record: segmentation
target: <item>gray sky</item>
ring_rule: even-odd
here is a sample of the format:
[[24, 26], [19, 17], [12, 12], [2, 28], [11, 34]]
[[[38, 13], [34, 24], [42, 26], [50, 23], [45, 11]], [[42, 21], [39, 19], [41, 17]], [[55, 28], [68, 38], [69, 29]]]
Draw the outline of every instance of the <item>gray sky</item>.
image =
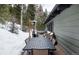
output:
[[52, 12], [51, 11], [55, 5], [56, 4], [42, 4], [44, 12], [46, 8], [48, 12]]
[[[50, 11], [51, 13], [51, 11], [55, 5], [56, 4], [41, 4], [43, 8], [43, 10], [44, 12], [46, 8], [49, 14]], [[27, 7], [27, 4], [26, 5]]]

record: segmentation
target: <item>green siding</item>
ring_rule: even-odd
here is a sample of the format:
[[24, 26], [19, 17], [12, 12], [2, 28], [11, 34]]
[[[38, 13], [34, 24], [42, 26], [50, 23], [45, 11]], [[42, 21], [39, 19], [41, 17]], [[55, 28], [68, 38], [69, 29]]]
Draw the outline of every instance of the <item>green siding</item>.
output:
[[66, 54], [79, 54], [79, 5], [72, 5], [72, 6], [66, 9], [58, 15], [53, 19], [54, 21], [54, 32], [56, 33], [57, 37], [57, 39], [61, 45], [62, 45], [65, 50]]

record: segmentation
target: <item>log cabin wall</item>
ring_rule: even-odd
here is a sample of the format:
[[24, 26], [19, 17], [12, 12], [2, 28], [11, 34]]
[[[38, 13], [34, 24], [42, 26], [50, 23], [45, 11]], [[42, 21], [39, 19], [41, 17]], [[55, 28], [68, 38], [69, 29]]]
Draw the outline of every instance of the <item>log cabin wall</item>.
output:
[[64, 10], [58, 15], [54, 18], [51, 20], [54, 20], [54, 31], [57, 36], [57, 39], [59, 43], [65, 50], [65, 54], [69, 54], [67, 55], [72, 54], [79, 54], [79, 5], [72, 5], [68, 8], [67, 8]]

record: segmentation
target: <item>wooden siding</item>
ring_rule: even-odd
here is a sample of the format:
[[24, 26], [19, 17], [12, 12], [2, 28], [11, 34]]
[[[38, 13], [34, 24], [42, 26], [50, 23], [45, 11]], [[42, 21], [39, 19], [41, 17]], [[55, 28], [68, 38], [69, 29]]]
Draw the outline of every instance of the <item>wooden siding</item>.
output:
[[66, 9], [58, 15], [53, 19], [54, 21], [54, 32], [56, 33], [58, 42], [62, 45], [61, 46], [65, 49], [65, 54], [79, 54], [79, 5], [72, 5], [72, 6]]

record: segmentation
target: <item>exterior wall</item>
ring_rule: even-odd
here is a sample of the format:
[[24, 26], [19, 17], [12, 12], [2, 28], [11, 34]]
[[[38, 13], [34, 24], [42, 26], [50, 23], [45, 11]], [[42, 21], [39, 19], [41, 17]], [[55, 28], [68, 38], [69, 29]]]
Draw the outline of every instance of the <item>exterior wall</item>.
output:
[[47, 30], [53, 32], [53, 21], [49, 22], [48, 22], [47, 26]]
[[65, 50], [65, 54], [79, 54], [79, 5], [72, 5], [72, 6], [66, 9], [58, 15], [53, 19], [54, 21], [54, 31], [57, 36], [57, 39], [61, 45]]
[[48, 50], [33, 50], [33, 55], [48, 55]]

